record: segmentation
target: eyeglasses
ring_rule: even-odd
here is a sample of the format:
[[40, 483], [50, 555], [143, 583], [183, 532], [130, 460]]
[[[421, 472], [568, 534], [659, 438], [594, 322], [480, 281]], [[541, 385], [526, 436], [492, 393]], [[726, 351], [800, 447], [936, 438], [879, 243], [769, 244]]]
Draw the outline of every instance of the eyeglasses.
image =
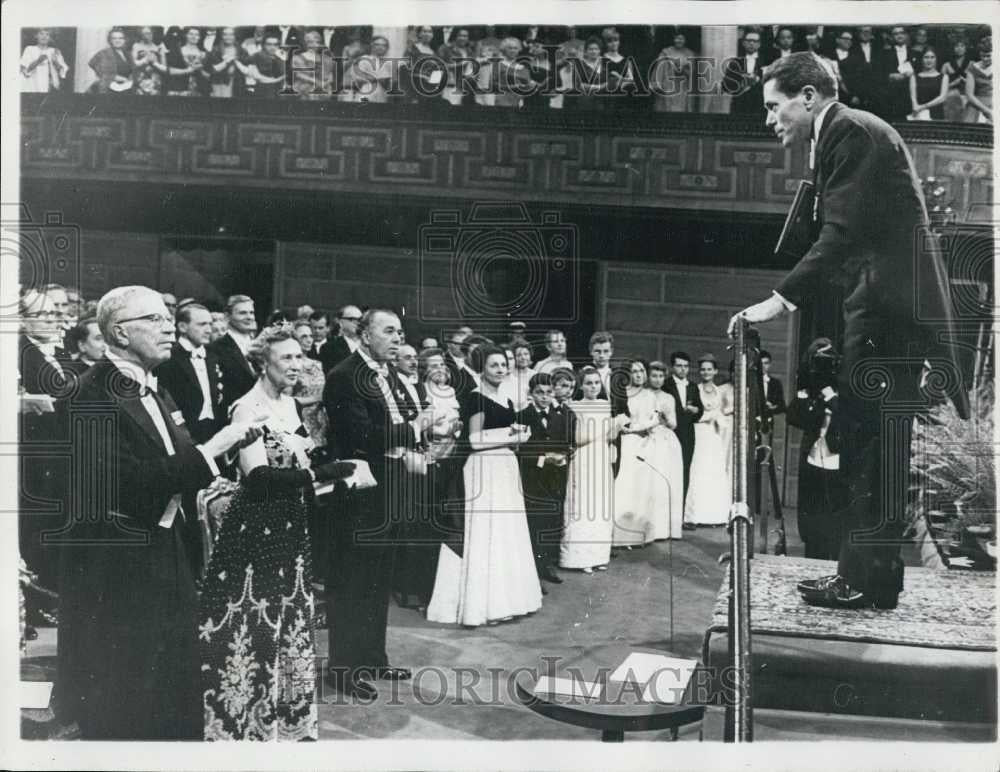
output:
[[140, 316], [119, 320], [114, 323], [119, 324], [123, 324], [135, 321], [146, 321], [161, 329], [173, 320], [160, 314], [149, 314]]
[[346, 321], [359, 322], [362, 318], [359, 316], [341, 316], [340, 319]]

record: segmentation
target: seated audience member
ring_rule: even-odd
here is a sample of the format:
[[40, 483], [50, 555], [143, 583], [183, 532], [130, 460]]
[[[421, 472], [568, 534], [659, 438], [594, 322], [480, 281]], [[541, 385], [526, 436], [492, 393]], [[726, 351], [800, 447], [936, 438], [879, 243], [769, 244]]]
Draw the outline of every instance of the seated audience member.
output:
[[937, 69], [937, 55], [933, 48], [926, 48], [921, 55], [921, 69], [912, 76], [909, 82], [912, 111], [908, 117], [909, 120], [927, 121], [944, 119], [944, 104], [947, 98], [948, 90], [948, 79]]
[[284, 87], [285, 73], [285, 61], [282, 57], [277, 35], [268, 34], [264, 37], [261, 49], [250, 57], [248, 64], [248, 80], [252, 80], [254, 84], [253, 93], [255, 97], [275, 98]]
[[95, 317], [80, 321], [66, 333], [65, 339], [66, 351], [72, 360], [65, 363], [68, 369], [78, 375], [82, 375], [87, 369], [104, 357], [106, 346]]
[[132, 45], [131, 54], [133, 66], [134, 93], [149, 96], [157, 96], [162, 94], [163, 86], [163, 75], [166, 71], [165, 56], [166, 52], [162, 44], [156, 43], [156, 28], [149, 26], [143, 26], [140, 31], [140, 38]]
[[535, 364], [534, 369], [538, 372], [550, 373], [559, 368], [573, 369], [573, 365], [566, 356], [567, 347], [565, 335], [561, 330], [552, 329], [546, 333], [546, 346], [549, 355]]
[[48, 28], [39, 28], [35, 34], [36, 44], [25, 46], [20, 63], [20, 72], [22, 77], [21, 90], [26, 93], [46, 93], [59, 90], [70, 68], [59, 49], [51, 45], [52, 35]]
[[90, 89], [98, 93], [120, 92], [132, 89], [133, 64], [126, 48], [126, 41], [125, 32], [117, 27], [109, 32], [107, 37], [108, 47], [100, 50], [93, 55], [88, 64], [98, 80]]
[[528, 427], [531, 437], [517, 449], [525, 507], [537, 571], [541, 580], [554, 583], [562, 583], [554, 568], [558, 562], [562, 531], [563, 502], [565, 498], [568, 462], [575, 431], [572, 410], [557, 411], [552, 408], [553, 390], [550, 375], [542, 373], [533, 375], [528, 385], [532, 403], [517, 413], [517, 423]]
[[249, 73], [249, 57], [237, 43], [235, 28], [225, 26], [206, 60], [206, 69], [209, 74], [211, 96], [225, 98], [236, 96], [243, 96], [246, 92], [245, 78]]
[[840, 472], [839, 438], [829, 432], [837, 401], [837, 355], [829, 339], [820, 337], [809, 345], [799, 371], [797, 395], [788, 408], [788, 422], [803, 431], [800, 449], [799, 468], [798, 529], [805, 546], [805, 557], [836, 561], [840, 550], [842, 517], [849, 498], [847, 482]]
[[182, 45], [169, 49], [166, 58], [167, 74], [166, 72], [167, 92], [168, 96], [202, 96], [207, 90], [207, 86], [210, 75], [205, 67], [206, 53], [201, 46], [201, 31], [196, 27], [187, 27], [184, 32], [184, 37]]

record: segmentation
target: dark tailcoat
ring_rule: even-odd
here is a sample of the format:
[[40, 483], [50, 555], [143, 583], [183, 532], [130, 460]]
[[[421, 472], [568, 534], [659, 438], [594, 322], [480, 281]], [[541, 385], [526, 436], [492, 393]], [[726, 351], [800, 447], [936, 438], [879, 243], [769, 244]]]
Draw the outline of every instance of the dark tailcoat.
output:
[[696, 384], [688, 381], [686, 391], [686, 404], [696, 406], [697, 413], [689, 413], [685, 410], [673, 377], [668, 374], [663, 389], [674, 398], [676, 405], [677, 426], [675, 431], [681, 445], [684, 473], [684, 492], [686, 496], [689, 484], [690, 467], [695, 447], [695, 425], [703, 415], [704, 409], [700, 397], [700, 392]]
[[[764, 110], [762, 93], [763, 89], [761, 81], [765, 64], [763, 54], [758, 54], [753, 73], [747, 73], [745, 55], [728, 60], [724, 70], [722, 85], [724, 92], [732, 95], [731, 110], [733, 114], [755, 115], [764, 116]], [[756, 75], [758, 80], [751, 85], [748, 75]]]
[[[406, 474], [401, 461], [386, 458], [386, 450], [399, 447], [414, 448], [418, 441], [410, 423], [392, 423], [390, 408], [379, 386], [378, 376], [358, 352], [354, 352], [328, 373], [323, 395], [324, 404], [336, 427], [331, 442], [337, 459], [366, 459], [378, 484], [376, 488], [346, 493], [343, 510], [336, 521], [331, 565], [328, 573], [330, 596], [330, 666], [350, 671], [387, 665], [386, 624], [399, 522], [402, 512], [413, 497], [407, 490]], [[400, 386], [390, 369], [388, 379], [392, 396]], [[394, 395], [402, 417], [405, 408]]]
[[[940, 399], [947, 392], [961, 416], [968, 416], [968, 401], [955, 348], [947, 341], [954, 322], [948, 280], [935, 237], [930, 232], [921, 185], [909, 153], [898, 133], [878, 116], [834, 103], [825, 116], [816, 144], [816, 241], [777, 287], [778, 294], [797, 305], [813, 302], [834, 283], [844, 289], [842, 360], [834, 430], [843, 437], [842, 468], [849, 482], [851, 499], [840, 556], [839, 572], [852, 586], [871, 595], [894, 598], [903, 585], [898, 541], [904, 527], [910, 428], [913, 414], [927, 407], [929, 397]], [[926, 359], [941, 376], [928, 379], [939, 393], [929, 396], [919, 387], [921, 367]], [[865, 532], [884, 543], [866, 545], [849, 537]], [[882, 474], [882, 463], [892, 463], [898, 471], [890, 476]]]
[[226, 334], [209, 344], [208, 348], [217, 359], [222, 371], [222, 380], [224, 397], [221, 407], [221, 420], [227, 423], [231, 406], [254, 386], [257, 376], [251, 364], [243, 354], [235, 340], [230, 335]]
[[209, 439], [228, 422], [226, 414], [222, 412], [224, 397], [223, 371], [217, 355], [206, 347], [205, 363], [208, 376], [210, 397], [212, 401], [213, 418], [200, 420], [204, 399], [190, 352], [179, 343], [174, 343], [170, 359], [155, 370], [161, 390], [166, 389], [182, 412], [188, 431], [197, 444]]
[[539, 457], [547, 453], [562, 453], [569, 457], [575, 432], [574, 415], [569, 407], [550, 407], [545, 416], [533, 405], [529, 405], [517, 414], [517, 422], [530, 428], [531, 436], [517, 450], [526, 513], [536, 561], [540, 567], [557, 564], [562, 530], [562, 518], [569, 466], [538, 465]]
[[197, 633], [197, 598], [182, 537], [183, 515], [178, 512], [170, 529], [158, 525], [170, 499], [177, 494], [192, 495], [212, 481], [214, 472], [174, 416], [179, 412], [168, 395], [155, 396], [176, 453], [169, 455], [140, 399], [139, 386], [107, 359], [95, 364], [83, 377], [70, 409], [84, 420], [76, 421], [75, 449], [87, 449], [87, 478], [93, 486], [73, 527], [74, 545], [62, 547], [62, 595], [58, 642], [58, 703], [79, 725], [86, 739], [201, 739], [203, 730]]

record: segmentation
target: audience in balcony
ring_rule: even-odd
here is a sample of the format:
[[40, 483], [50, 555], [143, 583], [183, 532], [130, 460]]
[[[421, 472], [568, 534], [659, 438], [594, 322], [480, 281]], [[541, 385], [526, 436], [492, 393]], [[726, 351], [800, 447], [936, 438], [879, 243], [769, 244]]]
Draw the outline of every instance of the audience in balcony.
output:
[[207, 54], [201, 47], [202, 32], [196, 27], [187, 27], [184, 31], [184, 43], [171, 49], [166, 53], [167, 77], [167, 95], [172, 96], [204, 96], [207, 92], [207, 86], [210, 75], [205, 68]]
[[225, 26], [217, 37], [215, 45], [206, 58], [206, 69], [209, 75], [210, 89], [210, 96], [225, 98], [245, 95], [246, 91], [245, 79], [249, 72], [249, 58], [245, 51], [237, 43], [235, 28]]
[[[837, 80], [841, 102], [895, 120], [916, 119], [911, 91], [916, 90], [921, 120], [992, 121], [991, 45], [986, 28], [893, 26], [889, 28], [773, 25], [740, 28], [740, 55], [726, 61], [720, 72], [696, 72], [697, 55], [681, 27], [597, 27], [494, 26], [476, 27], [411, 27], [401, 64], [393, 60], [387, 36], [371, 37], [372, 27], [299, 27], [288, 24], [251, 27], [187, 28], [155, 26], [116, 28], [108, 34], [108, 47], [96, 53], [90, 63], [98, 79], [93, 92], [130, 91], [135, 94], [275, 98], [293, 91], [302, 99], [465, 107], [473, 105], [539, 111], [550, 109], [591, 110], [647, 109], [653, 112], [691, 112], [702, 102], [691, 98], [708, 84], [730, 96], [728, 112], [763, 118], [761, 81], [767, 65], [798, 50], [810, 51]], [[38, 45], [26, 46], [21, 61], [22, 91], [43, 93], [59, 86], [69, 69], [47, 30], [37, 30]], [[924, 97], [940, 74], [946, 84], [946, 100], [927, 109]], [[284, 88], [285, 60], [291, 51], [281, 46], [296, 47], [291, 89]], [[938, 54], [936, 69], [924, 70], [924, 54], [949, 51], [948, 61]], [[607, 99], [628, 90], [630, 98]]]
[[730, 113], [763, 117], [762, 82], [764, 63], [760, 55], [761, 33], [757, 28], [749, 28], [744, 31], [742, 39], [743, 56], [731, 59], [726, 65], [722, 82], [724, 92], [732, 95]]
[[944, 119], [944, 103], [947, 97], [948, 87], [948, 79], [937, 69], [937, 55], [933, 48], [924, 48], [921, 58], [921, 70], [910, 79], [910, 90], [912, 109], [909, 119], [923, 121]]
[[52, 37], [51, 31], [46, 28], [39, 28], [35, 34], [36, 44], [26, 46], [21, 56], [20, 69], [22, 78], [21, 91], [31, 93], [47, 93], [51, 91], [58, 91], [70, 68], [59, 49], [51, 45]]
[[143, 26], [140, 30], [140, 39], [133, 43], [131, 50], [131, 54], [133, 65], [133, 92], [140, 95], [155, 96], [162, 94], [163, 86], [163, 75], [166, 71], [165, 56], [165, 51], [162, 45], [156, 42], [156, 30], [151, 26]]
[[953, 122], [960, 122], [964, 120], [967, 101], [965, 94], [966, 71], [969, 65], [968, 50], [968, 43], [964, 37], [958, 36], [952, 41], [952, 57], [942, 65], [942, 72], [948, 79], [948, 94], [944, 106], [945, 120]]
[[268, 98], [275, 98], [284, 86], [285, 61], [281, 55], [278, 36], [272, 33], [266, 33], [263, 39], [261, 50], [254, 54], [249, 59], [247, 67], [246, 87], [255, 97]]
[[672, 45], [662, 50], [659, 58], [652, 68], [651, 86], [654, 96], [653, 110], [657, 112], [686, 112], [690, 110], [689, 98], [692, 80], [692, 60], [696, 57], [696, 53], [688, 47], [685, 34], [679, 31], [674, 35]]
[[129, 90], [132, 85], [133, 66], [126, 50], [126, 37], [124, 31], [119, 28], [113, 28], [107, 35], [108, 47], [96, 52], [87, 64], [98, 78], [91, 90], [100, 93]]
[[980, 61], [969, 64], [966, 77], [966, 96], [968, 100], [969, 108], [966, 118], [968, 122], [986, 123], [993, 124], [992, 107], [992, 50], [991, 37], [982, 38], [979, 44]]

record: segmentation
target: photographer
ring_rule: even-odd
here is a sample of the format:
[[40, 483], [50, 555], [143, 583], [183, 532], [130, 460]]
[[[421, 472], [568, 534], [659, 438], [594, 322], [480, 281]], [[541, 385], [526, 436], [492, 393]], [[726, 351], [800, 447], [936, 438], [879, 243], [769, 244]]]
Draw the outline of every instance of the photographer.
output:
[[840, 547], [842, 511], [847, 503], [847, 484], [840, 470], [840, 440], [833, 417], [838, 399], [836, 388], [840, 360], [829, 338], [817, 338], [809, 346], [803, 358], [798, 377], [798, 392], [788, 408], [787, 416], [789, 423], [803, 431], [799, 462], [798, 522], [799, 535], [805, 545], [805, 557], [836, 561]]

